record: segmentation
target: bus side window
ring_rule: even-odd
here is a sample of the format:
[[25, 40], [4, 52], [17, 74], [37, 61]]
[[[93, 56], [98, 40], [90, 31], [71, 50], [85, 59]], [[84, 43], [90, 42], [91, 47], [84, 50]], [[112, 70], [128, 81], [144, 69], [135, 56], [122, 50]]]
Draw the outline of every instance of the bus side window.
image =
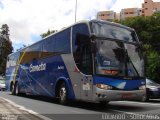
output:
[[86, 24], [81, 24], [73, 26], [72, 40], [73, 40], [72, 42], [73, 54], [75, 62], [79, 70], [83, 73], [88, 75], [92, 74], [92, 63], [91, 50], [89, 44], [89, 32], [88, 28]]

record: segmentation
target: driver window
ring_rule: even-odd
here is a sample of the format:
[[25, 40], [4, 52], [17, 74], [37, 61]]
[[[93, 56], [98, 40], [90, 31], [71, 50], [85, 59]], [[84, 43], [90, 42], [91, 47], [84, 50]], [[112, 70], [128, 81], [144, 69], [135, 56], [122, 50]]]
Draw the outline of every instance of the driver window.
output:
[[92, 74], [92, 60], [90, 47], [89, 42], [89, 32], [88, 28], [86, 24], [79, 24], [74, 26], [73, 27], [72, 41], [73, 53], [74, 59], [77, 67], [81, 72], [88, 75]]

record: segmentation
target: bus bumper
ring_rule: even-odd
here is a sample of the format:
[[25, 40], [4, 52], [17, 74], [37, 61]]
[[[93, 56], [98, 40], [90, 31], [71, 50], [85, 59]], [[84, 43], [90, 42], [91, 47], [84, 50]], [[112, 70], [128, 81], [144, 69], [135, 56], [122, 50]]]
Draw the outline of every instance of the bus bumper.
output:
[[142, 101], [143, 99], [146, 95], [146, 90], [133, 90], [129, 91], [119, 90], [106, 90], [98, 88], [96, 88], [95, 91], [94, 96], [94, 100], [98, 101], [96, 102], [101, 101], [114, 101], [129, 100], [135, 100]]

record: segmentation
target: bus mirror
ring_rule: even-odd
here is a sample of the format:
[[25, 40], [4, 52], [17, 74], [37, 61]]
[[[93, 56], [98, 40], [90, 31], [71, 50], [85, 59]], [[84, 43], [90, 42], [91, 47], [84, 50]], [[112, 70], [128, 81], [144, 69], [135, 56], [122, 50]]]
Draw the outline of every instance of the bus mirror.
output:
[[144, 51], [143, 44], [143, 42], [141, 41], [139, 41], [139, 45], [137, 46], [136, 50], [138, 49], [142, 49], [140, 50]]
[[96, 38], [96, 36], [93, 32], [90, 36], [90, 39], [95, 40]]
[[90, 42], [91, 46], [91, 52], [94, 53], [96, 52], [96, 45], [95, 41], [92, 41]]

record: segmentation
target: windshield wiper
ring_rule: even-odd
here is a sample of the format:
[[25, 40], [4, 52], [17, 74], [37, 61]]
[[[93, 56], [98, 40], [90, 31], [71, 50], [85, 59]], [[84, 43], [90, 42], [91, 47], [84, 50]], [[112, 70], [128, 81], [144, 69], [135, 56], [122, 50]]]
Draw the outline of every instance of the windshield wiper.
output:
[[138, 72], [136, 68], [131, 60], [131, 59], [128, 54], [127, 49], [125, 51], [125, 57], [126, 55], [125, 62], [126, 72], [127, 74], [126, 75], [128, 76], [128, 68], [127, 63], [131, 63], [132, 66], [136, 73], [138, 77], [140, 77]]

